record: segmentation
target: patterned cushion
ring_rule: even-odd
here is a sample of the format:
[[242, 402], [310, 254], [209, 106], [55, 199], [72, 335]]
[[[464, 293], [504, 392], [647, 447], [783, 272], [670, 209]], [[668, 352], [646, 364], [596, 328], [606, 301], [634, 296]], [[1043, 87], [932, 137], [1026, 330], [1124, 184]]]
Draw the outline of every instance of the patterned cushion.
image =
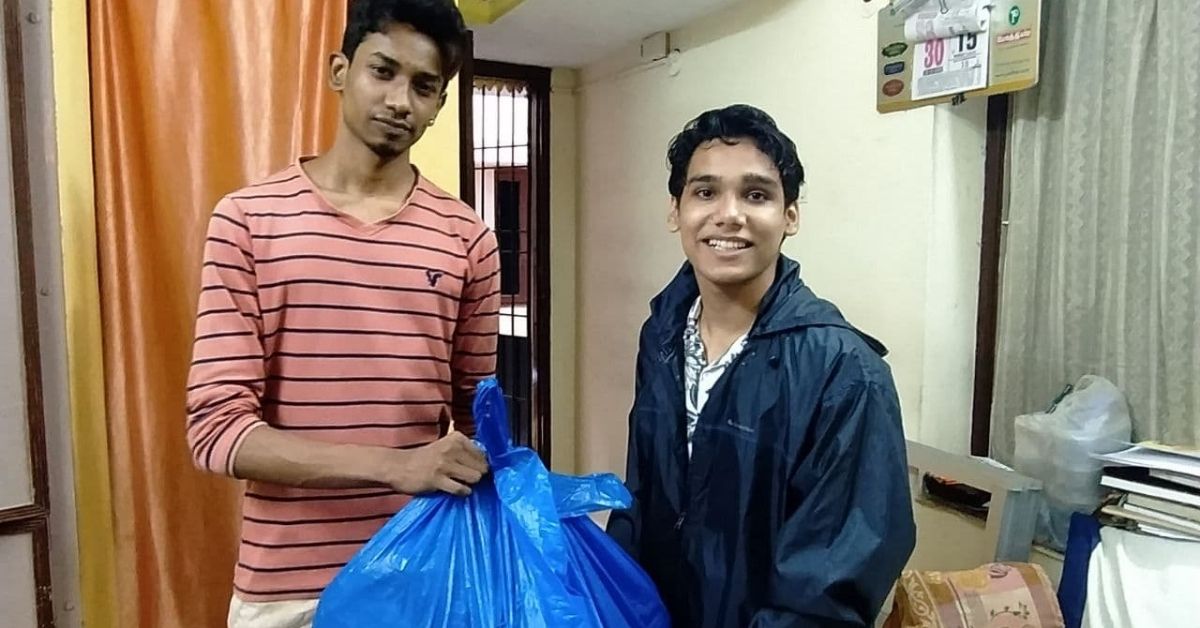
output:
[[898, 584], [892, 612], [884, 625], [888, 628], [1063, 628], [1065, 624], [1052, 585], [1043, 570], [1038, 565], [1019, 563], [993, 563], [968, 571], [952, 572], [904, 571]]

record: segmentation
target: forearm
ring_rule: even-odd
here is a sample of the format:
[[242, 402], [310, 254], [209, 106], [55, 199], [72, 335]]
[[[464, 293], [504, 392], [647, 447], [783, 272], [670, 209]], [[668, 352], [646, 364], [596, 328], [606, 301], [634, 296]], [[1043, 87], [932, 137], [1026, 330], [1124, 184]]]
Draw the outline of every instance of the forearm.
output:
[[405, 453], [384, 448], [358, 445], [324, 443], [292, 434], [267, 426], [258, 426], [247, 435], [236, 454], [233, 464], [234, 474], [239, 478], [303, 488], [360, 488], [389, 485], [399, 457]]

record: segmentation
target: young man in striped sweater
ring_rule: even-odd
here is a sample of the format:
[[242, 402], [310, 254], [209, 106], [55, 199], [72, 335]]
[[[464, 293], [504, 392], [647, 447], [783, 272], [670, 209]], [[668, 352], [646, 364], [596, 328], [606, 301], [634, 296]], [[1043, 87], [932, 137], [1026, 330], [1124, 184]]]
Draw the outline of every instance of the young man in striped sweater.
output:
[[347, 560], [413, 495], [435, 491], [466, 495], [487, 470], [485, 458], [472, 443], [471, 400], [476, 382], [494, 372], [499, 300], [499, 258], [496, 238], [471, 208], [422, 177], [410, 162], [410, 151], [446, 103], [446, 86], [461, 66], [466, 34], [461, 16], [451, 0], [354, 0], [341, 51], [331, 56], [329, 83], [342, 100], [342, 118], [333, 147], [220, 200], [210, 223], [202, 270], [193, 359], [187, 394], [187, 437], [199, 468], [247, 480], [240, 548], [228, 625], [239, 628], [310, 626], [318, 595]]

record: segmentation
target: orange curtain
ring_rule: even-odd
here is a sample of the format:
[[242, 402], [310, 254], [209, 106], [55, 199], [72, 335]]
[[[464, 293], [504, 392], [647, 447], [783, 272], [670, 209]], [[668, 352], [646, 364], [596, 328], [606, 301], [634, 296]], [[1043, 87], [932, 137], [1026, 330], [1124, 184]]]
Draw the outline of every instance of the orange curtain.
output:
[[238, 533], [237, 487], [234, 481], [205, 476], [192, 468], [184, 437], [184, 390], [189, 361], [200, 258], [207, 220], [216, 201], [224, 194], [284, 166], [300, 154], [313, 153], [331, 141], [337, 124], [337, 98], [325, 87], [327, 54], [339, 48], [346, 3], [323, 0], [156, 0], [91, 0], [88, 7], [97, 219], [116, 564], [119, 627], [197, 628], [225, 626]]

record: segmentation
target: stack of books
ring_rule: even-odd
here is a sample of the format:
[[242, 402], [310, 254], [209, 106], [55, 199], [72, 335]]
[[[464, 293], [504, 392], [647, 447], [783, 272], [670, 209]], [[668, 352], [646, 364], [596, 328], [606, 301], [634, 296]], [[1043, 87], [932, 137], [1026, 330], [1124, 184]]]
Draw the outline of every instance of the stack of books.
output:
[[1100, 512], [1130, 528], [1161, 537], [1200, 542], [1200, 452], [1151, 444], [1134, 446], [1119, 452], [1096, 456], [1106, 464], [1101, 482], [1112, 493]]

